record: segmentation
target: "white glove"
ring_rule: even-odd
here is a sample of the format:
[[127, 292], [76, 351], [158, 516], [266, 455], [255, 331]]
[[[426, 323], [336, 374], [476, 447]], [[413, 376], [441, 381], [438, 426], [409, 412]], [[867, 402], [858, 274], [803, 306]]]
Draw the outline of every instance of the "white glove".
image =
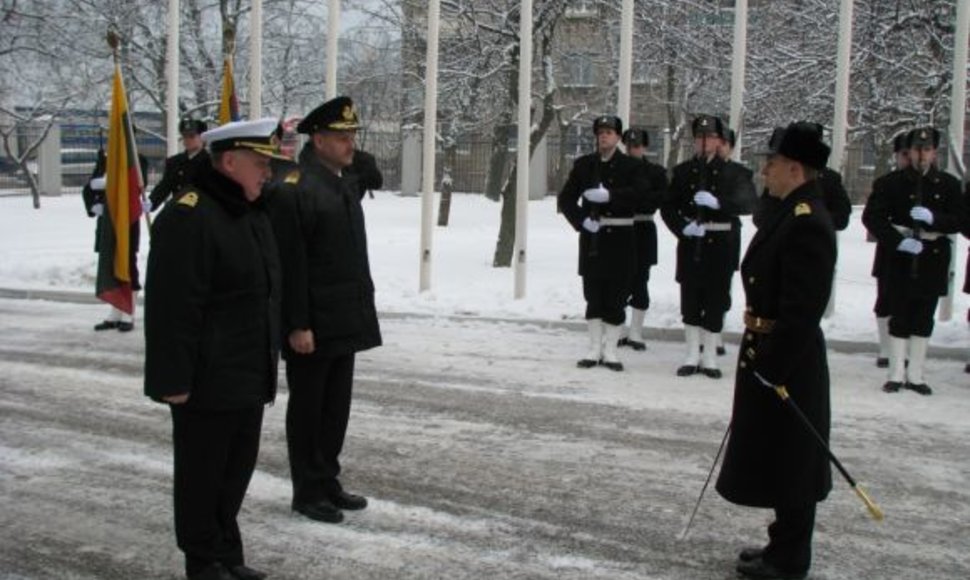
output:
[[706, 230], [704, 226], [694, 221], [692, 221], [687, 224], [683, 230], [683, 235], [690, 237], [702, 237], [706, 235]]
[[915, 221], [921, 221], [928, 225], [932, 225], [934, 220], [932, 212], [927, 208], [923, 206], [914, 206], [910, 213], [910, 217]]
[[90, 211], [96, 216], [100, 216], [103, 214], [104, 208], [103, 204], [99, 203], [96, 203], [91, 206]]
[[694, 195], [694, 201], [696, 205], [710, 208], [716, 210], [720, 208], [720, 204], [718, 200], [710, 191], [700, 190]]
[[897, 250], [903, 252], [917, 255], [921, 253], [923, 249], [923, 243], [919, 240], [912, 238], [904, 238], [897, 247]]
[[604, 188], [601, 183], [595, 188], [588, 189], [583, 192], [583, 197], [589, 201], [595, 203], [605, 203], [609, 201], [610, 197], [609, 191]]
[[92, 190], [98, 191], [102, 191], [106, 189], [106, 177], [102, 176], [90, 180], [89, 185]]
[[590, 233], [597, 233], [600, 228], [600, 223], [588, 217], [583, 220], [582, 227]]
[[151, 210], [152, 212], [153, 207], [152, 203], [150, 199], [143, 199], [142, 202], [142, 209], [145, 214], [150, 214]]

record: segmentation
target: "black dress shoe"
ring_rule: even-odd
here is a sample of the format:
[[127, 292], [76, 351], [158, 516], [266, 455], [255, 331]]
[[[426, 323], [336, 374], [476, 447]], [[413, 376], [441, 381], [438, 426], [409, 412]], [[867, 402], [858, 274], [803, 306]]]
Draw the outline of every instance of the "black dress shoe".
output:
[[781, 569], [759, 557], [749, 561], [740, 561], [736, 568], [737, 572], [747, 577], [769, 580], [798, 580], [806, 578], [808, 571], [786, 571]]
[[345, 491], [341, 491], [336, 494], [331, 495], [329, 499], [333, 506], [339, 509], [352, 511], [361, 510], [367, 507], [368, 503], [365, 497], [349, 493]]
[[600, 361], [600, 365], [601, 365], [613, 371], [617, 371], [618, 372], [623, 371], [623, 364], [620, 362], [610, 362], [603, 360], [605, 361]]
[[131, 322], [126, 322], [122, 321], [117, 323], [117, 327], [118, 331], [123, 332], [131, 332], [134, 328], [134, 324]]
[[893, 381], [889, 381], [883, 385], [882, 390], [887, 393], [895, 393], [899, 391], [903, 386], [902, 382]]
[[344, 517], [342, 512], [329, 500], [321, 500], [313, 503], [293, 503], [292, 509], [310, 519], [328, 523], [340, 523]]
[[922, 395], [931, 395], [933, 391], [927, 384], [923, 383], [918, 384], [908, 383], [908, 381], [905, 385], [905, 389], [906, 388]]
[[889, 359], [885, 357], [877, 357], [876, 362], [877, 369], [878, 368], [888, 368], [889, 364]]
[[95, 331], [100, 331], [116, 329], [119, 327], [120, 321], [115, 321], [105, 320], [95, 325], [94, 328]]
[[577, 362], [577, 367], [582, 368], [593, 368], [599, 364], [599, 360], [587, 359], [582, 359]]
[[738, 560], [744, 562], [748, 562], [762, 557], [764, 553], [764, 548], [760, 547], [746, 547], [740, 551], [738, 556]]
[[644, 342], [628, 339], [630, 338], [622, 338], [618, 340], [618, 346], [622, 347], [625, 346], [630, 348], [636, 351], [646, 351], [646, 346]]
[[231, 576], [238, 580], [263, 580], [267, 577], [266, 573], [254, 569], [241, 564], [234, 566], [230, 566], [229, 569]]
[[700, 372], [710, 378], [718, 379], [722, 377], [722, 370], [715, 368], [706, 368], [700, 367]]
[[188, 580], [237, 580], [222, 563], [216, 562], [202, 570], [187, 576]]
[[691, 376], [699, 372], [700, 367], [695, 365], [683, 365], [677, 369], [676, 374], [680, 377], [684, 377]]
[[716, 355], [719, 356], [724, 356], [726, 355], [726, 351], [725, 347], [721, 346], [717, 346], [716, 349]]

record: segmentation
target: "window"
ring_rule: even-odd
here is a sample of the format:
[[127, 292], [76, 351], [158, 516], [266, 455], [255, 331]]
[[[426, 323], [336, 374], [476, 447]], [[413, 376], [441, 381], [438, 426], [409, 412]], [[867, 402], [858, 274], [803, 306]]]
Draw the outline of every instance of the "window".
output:
[[563, 60], [564, 81], [563, 82], [564, 86], [579, 87], [587, 87], [595, 85], [593, 72], [592, 59], [591, 54], [581, 53], [567, 54]]

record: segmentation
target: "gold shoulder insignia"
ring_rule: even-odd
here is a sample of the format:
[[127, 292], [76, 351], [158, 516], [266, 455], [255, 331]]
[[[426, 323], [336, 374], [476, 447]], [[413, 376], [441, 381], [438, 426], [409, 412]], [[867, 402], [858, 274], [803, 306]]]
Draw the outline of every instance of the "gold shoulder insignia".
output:
[[294, 170], [289, 173], [284, 179], [284, 183], [289, 184], [294, 184], [298, 183], [300, 174], [299, 170]]
[[193, 191], [189, 191], [182, 196], [177, 202], [179, 205], [183, 205], [194, 208], [197, 204], [199, 199], [197, 193]]
[[812, 212], [811, 207], [806, 202], [802, 202], [797, 204], [794, 210], [795, 216], [810, 215]]

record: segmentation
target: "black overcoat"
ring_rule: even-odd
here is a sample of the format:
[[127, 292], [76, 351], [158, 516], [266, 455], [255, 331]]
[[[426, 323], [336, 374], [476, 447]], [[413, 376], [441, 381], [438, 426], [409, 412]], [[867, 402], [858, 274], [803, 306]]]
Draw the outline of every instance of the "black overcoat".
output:
[[[646, 169], [644, 164], [616, 150], [608, 161], [603, 162], [597, 152], [577, 158], [558, 197], [558, 207], [572, 227], [580, 234], [579, 241], [578, 271], [580, 275], [598, 278], [629, 279], [632, 275], [635, 267], [635, 256], [633, 226], [602, 226], [596, 234], [592, 234], [582, 227], [585, 218], [597, 215], [601, 218], [623, 218], [632, 219], [637, 207], [638, 196], [648, 188]], [[582, 196], [583, 192], [600, 184], [610, 192], [610, 200], [604, 204], [592, 204]], [[595, 252], [591, 253], [591, 245], [595, 247]]]
[[279, 349], [281, 280], [279, 258], [270, 220], [261, 202], [247, 203], [238, 184], [209, 166], [197, 176], [196, 184], [186, 189], [164, 208], [153, 223], [145, 292], [145, 393], [154, 400], [189, 391], [188, 408], [215, 410], [241, 409], [265, 404], [275, 397]]
[[185, 151], [166, 158], [162, 178], [152, 190], [148, 197], [154, 211], [160, 208], [163, 203], [190, 184], [193, 180], [193, 176], [211, 165], [211, 157], [206, 149], [202, 149], [191, 157]]
[[[642, 162], [645, 167], [647, 188], [639, 193], [637, 200], [636, 214], [649, 216], [655, 219], [655, 214], [666, 196], [669, 185], [666, 170], [661, 166], [642, 158]], [[637, 266], [641, 267], [645, 265], [652, 266], [658, 263], [658, 247], [656, 222], [651, 219], [647, 221], [639, 220], [635, 222], [634, 231], [636, 243], [636, 258]]]
[[[947, 293], [950, 257], [952, 251], [950, 239], [945, 235], [959, 232], [963, 226], [965, 207], [960, 182], [952, 176], [933, 167], [922, 177], [913, 167], [887, 175], [885, 179], [877, 180], [863, 212], [862, 220], [866, 228], [877, 240], [877, 251], [883, 252], [878, 259], [881, 275], [887, 276], [887, 287], [892, 292], [903, 292], [905, 296], [922, 297], [943, 296]], [[895, 249], [907, 234], [896, 227], [913, 228], [914, 223], [909, 213], [916, 204], [927, 207], [933, 214], [933, 225], [920, 225], [924, 232], [942, 234], [935, 240], [922, 240], [924, 248], [917, 258], [917, 278], [913, 280], [913, 256]]]
[[753, 375], [755, 371], [771, 383], [786, 386], [792, 398], [827, 442], [830, 429], [829, 377], [825, 341], [819, 324], [829, 300], [837, 254], [834, 230], [828, 211], [814, 184], [810, 182], [792, 192], [766, 220], [749, 245], [741, 266], [748, 314], [776, 321], [773, 330], [767, 334], [746, 331], [740, 349], [729, 440], [716, 488], [726, 500], [746, 506], [765, 507], [793, 507], [823, 500], [831, 489], [831, 470], [827, 456], [787, 404]]
[[[369, 265], [364, 215], [355, 179], [351, 175], [340, 177], [321, 165], [313, 151], [312, 144], [308, 144], [299, 155], [299, 166], [267, 188], [269, 205], [283, 265], [283, 331], [285, 337], [295, 330], [313, 330], [316, 349], [312, 356], [330, 357], [354, 353], [381, 345], [382, 341], [374, 302], [374, 288]], [[284, 358], [295, 355], [284, 339]]]

